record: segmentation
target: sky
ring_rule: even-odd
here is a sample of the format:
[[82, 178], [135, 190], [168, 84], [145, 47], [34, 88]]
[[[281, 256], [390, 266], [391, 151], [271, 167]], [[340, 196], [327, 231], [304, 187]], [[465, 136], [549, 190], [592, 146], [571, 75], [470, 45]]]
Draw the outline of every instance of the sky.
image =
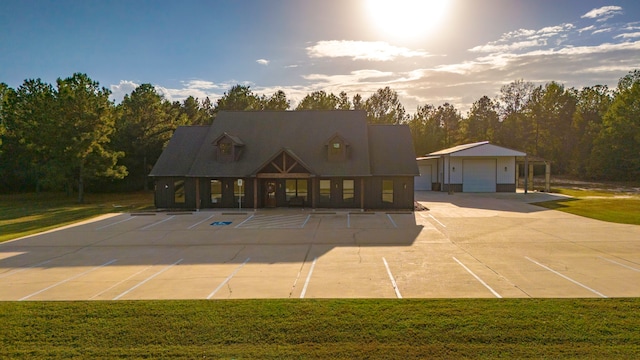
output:
[[113, 101], [118, 102], [140, 84], [150, 83], [168, 100], [181, 101], [190, 96], [215, 101], [236, 84], [248, 85], [254, 93], [268, 95], [283, 89], [294, 108], [306, 94], [321, 90], [337, 94], [343, 91], [351, 97], [358, 93], [365, 99], [377, 90], [388, 86], [398, 94], [408, 113], [415, 112], [417, 106], [451, 103], [464, 114], [482, 96], [497, 97], [501, 87], [516, 80], [526, 80], [540, 86], [552, 81], [576, 88], [598, 85], [616, 86], [619, 79], [634, 69], [640, 69], [640, 0], [626, 0], [267, 0], [151, 1], [139, 0], [1, 0], [0, 5], [0, 81], [16, 89], [27, 79], [39, 79], [52, 84], [77, 72], [83, 73], [112, 91]]

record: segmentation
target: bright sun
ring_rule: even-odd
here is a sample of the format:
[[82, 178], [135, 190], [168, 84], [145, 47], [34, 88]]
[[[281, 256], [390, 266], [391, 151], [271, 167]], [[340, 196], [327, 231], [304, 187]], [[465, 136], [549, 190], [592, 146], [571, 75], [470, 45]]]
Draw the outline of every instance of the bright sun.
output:
[[410, 40], [418, 40], [428, 35], [432, 30], [438, 26], [449, 5], [449, 0], [367, 0], [367, 9], [376, 27], [387, 36], [399, 39]]

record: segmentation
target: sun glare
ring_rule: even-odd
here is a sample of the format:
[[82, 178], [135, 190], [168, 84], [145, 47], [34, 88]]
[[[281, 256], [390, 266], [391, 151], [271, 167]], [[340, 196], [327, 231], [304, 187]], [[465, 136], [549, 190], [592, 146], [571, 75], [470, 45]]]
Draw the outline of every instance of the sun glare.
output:
[[367, 9], [375, 27], [385, 35], [396, 39], [409, 40], [418, 40], [424, 38], [437, 28], [449, 6], [449, 0], [367, 0]]

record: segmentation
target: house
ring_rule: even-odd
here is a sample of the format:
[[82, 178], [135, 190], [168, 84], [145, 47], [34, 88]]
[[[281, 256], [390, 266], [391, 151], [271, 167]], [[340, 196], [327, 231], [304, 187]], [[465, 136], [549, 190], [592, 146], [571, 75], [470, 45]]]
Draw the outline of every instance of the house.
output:
[[416, 180], [416, 190], [450, 191], [455, 192], [515, 192], [517, 172], [516, 157], [526, 157], [525, 153], [494, 145], [486, 141], [461, 145], [431, 153], [417, 159], [420, 175]]
[[155, 179], [155, 205], [159, 208], [255, 208], [301, 206], [313, 208], [414, 209], [414, 176], [419, 175], [409, 128], [403, 125], [368, 125], [365, 111], [222, 111], [210, 126], [187, 126], [178, 128], [149, 175]]

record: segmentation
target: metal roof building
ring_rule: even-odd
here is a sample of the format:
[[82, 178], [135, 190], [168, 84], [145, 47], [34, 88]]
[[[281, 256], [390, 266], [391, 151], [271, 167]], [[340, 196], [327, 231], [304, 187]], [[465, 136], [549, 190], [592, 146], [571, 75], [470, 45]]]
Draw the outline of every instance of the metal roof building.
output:
[[219, 113], [211, 126], [179, 127], [149, 174], [156, 180], [156, 206], [160, 208], [206, 208], [243, 206], [256, 208], [294, 206], [345, 208], [413, 208], [414, 177], [418, 174], [409, 127], [402, 125], [368, 125], [364, 111], [256, 111]]

